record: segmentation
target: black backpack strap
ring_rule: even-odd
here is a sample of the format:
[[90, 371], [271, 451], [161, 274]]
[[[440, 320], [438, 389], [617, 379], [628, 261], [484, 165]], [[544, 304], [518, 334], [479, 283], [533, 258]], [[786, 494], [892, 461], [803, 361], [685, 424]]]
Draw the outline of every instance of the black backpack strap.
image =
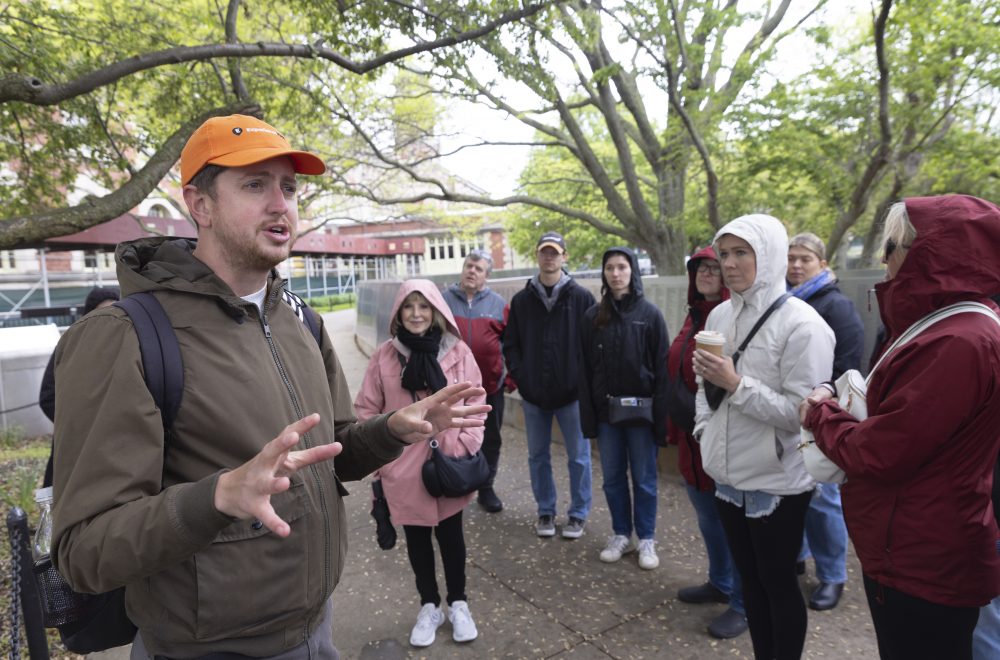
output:
[[114, 303], [129, 315], [138, 337], [146, 384], [161, 412], [162, 422], [165, 432], [171, 428], [180, 406], [184, 380], [182, 360], [178, 341], [166, 312], [153, 294], [149, 292], [139, 292], [126, 297]]
[[792, 296], [792, 292], [786, 292], [772, 303], [769, 307], [761, 316], [752, 328], [749, 334], [741, 344], [734, 355], [732, 356], [734, 364], [738, 361], [740, 356], [754, 336], [769, 317], [775, 310], [785, 303], [786, 300]]
[[289, 290], [285, 289], [282, 295], [284, 302], [289, 305], [298, 317], [308, 328], [316, 341], [317, 345], [321, 345], [322, 338], [320, 326], [317, 314], [303, 299]]

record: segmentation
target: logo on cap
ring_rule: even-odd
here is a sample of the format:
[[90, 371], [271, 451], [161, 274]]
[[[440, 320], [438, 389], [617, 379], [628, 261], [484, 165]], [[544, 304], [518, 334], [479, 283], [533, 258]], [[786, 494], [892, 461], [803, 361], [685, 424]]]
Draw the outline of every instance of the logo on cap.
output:
[[233, 127], [232, 131], [234, 135], [241, 135], [243, 131], [243, 129], [239, 127]]

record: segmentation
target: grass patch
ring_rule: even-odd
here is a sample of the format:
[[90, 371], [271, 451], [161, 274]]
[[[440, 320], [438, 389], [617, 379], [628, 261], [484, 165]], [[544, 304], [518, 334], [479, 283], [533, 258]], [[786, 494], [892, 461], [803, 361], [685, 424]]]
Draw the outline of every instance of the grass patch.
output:
[[307, 299], [306, 301], [316, 312], [323, 313], [356, 307], [357, 299], [356, 293], [345, 293], [326, 296], [321, 296]]
[[[34, 490], [40, 487], [50, 449], [51, 437], [26, 438], [18, 431], [0, 433], [0, 500], [2, 500], [4, 521], [13, 507], [20, 507], [27, 513], [29, 528], [33, 531], [38, 519], [34, 499]], [[11, 581], [11, 546], [5, 523], [2, 543], [0, 544], [0, 593], [0, 612], [8, 613], [13, 592]], [[61, 644], [57, 630], [47, 630], [50, 658], [82, 658], [68, 652]], [[0, 657], [11, 658], [11, 646], [8, 629], [5, 624], [0, 640]], [[22, 658], [28, 658], [28, 648], [22, 632], [20, 652]]]

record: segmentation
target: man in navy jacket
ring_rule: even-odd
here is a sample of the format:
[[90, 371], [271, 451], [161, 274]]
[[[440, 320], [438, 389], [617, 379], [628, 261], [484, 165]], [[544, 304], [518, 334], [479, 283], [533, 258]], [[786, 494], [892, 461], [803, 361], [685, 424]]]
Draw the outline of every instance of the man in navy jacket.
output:
[[539, 239], [535, 250], [540, 270], [512, 300], [502, 348], [507, 366], [521, 393], [529, 453], [529, 471], [538, 514], [536, 533], [541, 537], [555, 536], [556, 493], [551, 464], [550, 446], [553, 416], [558, 421], [566, 447], [571, 493], [568, 519], [562, 530], [563, 538], [574, 539], [582, 535], [591, 504], [591, 464], [589, 443], [582, 435], [578, 397], [578, 371], [581, 360], [580, 329], [585, 311], [595, 303], [594, 297], [563, 270], [567, 255], [565, 240], [559, 233], [548, 232]]

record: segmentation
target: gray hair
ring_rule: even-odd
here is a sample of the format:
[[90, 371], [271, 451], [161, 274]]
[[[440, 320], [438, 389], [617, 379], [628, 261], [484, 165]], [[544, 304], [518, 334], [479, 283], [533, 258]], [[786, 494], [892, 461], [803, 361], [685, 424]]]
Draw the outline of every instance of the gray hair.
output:
[[482, 261], [486, 261], [486, 271], [487, 275], [491, 274], [493, 267], [493, 260], [490, 254], [485, 250], [476, 248], [469, 251], [465, 261], [471, 261], [475, 262]]
[[901, 201], [893, 204], [889, 207], [884, 220], [883, 241], [882, 250], [884, 255], [887, 243], [891, 240], [899, 249], [906, 250], [911, 246], [916, 237], [917, 233], [908, 216], [905, 203]]
[[789, 248], [796, 247], [802, 247], [811, 251], [817, 255], [821, 261], [825, 259], [825, 245], [821, 238], [812, 232], [803, 232], [792, 237], [789, 242]]

